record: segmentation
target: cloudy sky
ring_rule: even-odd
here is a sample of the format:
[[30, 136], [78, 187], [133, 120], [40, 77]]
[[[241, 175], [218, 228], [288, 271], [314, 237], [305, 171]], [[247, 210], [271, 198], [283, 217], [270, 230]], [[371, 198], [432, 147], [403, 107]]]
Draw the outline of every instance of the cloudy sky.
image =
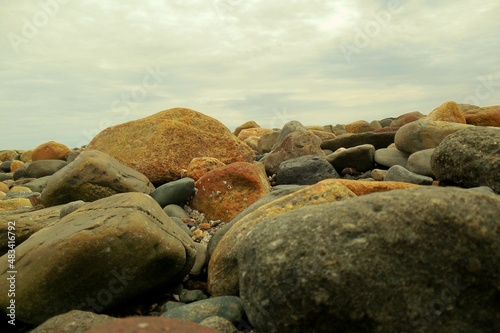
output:
[[71, 147], [81, 146], [107, 126], [141, 118], [172, 107], [188, 107], [218, 119], [231, 129], [248, 120], [255, 120], [263, 127], [280, 127], [289, 120], [298, 120], [307, 125], [343, 124], [362, 119], [370, 121], [417, 110], [426, 114], [445, 101], [452, 100], [483, 106], [500, 104], [500, 2], [496, 0], [391, 1], [343, 0], [204, 0], [83, 1], [71, 0], [25, 0], [21, 1], [2, 1], [0, 15], [0, 110], [1, 114], [0, 149], [29, 149], [49, 140], [59, 141]]

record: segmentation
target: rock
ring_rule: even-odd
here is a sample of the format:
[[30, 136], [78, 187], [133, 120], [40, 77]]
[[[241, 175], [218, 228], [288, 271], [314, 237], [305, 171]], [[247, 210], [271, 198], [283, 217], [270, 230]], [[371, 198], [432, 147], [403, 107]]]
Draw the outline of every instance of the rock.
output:
[[29, 333], [83, 333], [90, 329], [113, 321], [115, 318], [105, 315], [101, 315], [91, 312], [76, 310], [72, 310], [66, 313], [52, 317], [34, 329]]
[[187, 304], [207, 299], [208, 297], [200, 290], [192, 290], [182, 289], [181, 293], [179, 295], [180, 302]]
[[163, 208], [164, 212], [170, 217], [187, 218], [189, 218], [189, 214], [181, 207], [179, 205], [173, 204], [169, 204]]
[[104, 152], [112, 156], [122, 163], [142, 173], [155, 185], [161, 184], [181, 178], [181, 173], [195, 157], [214, 157], [226, 164], [242, 161], [251, 162], [255, 157], [253, 151], [237, 138], [220, 122], [199, 112], [184, 108], [174, 108], [157, 113], [148, 117], [107, 128], [96, 136], [88, 145], [86, 149], [96, 149]]
[[251, 137], [255, 136], [260, 138], [262, 136], [273, 132], [273, 130], [264, 128], [252, 128], [248, 129], [245, 129], [241, 130], [237, 137], [241, 140], [244, 141], [250, 137]]
[[[90, 203], [66, 216], [51, 226], [38, 231], [16, 248], [16, 261], [17, 279], [24, 282], [16, 286], [16, 319], [32, 324], [39, 324], [53, 316], [75, 309], [103, 312], [131, 301], [159, 288], [163, 290], [180, 282], [189, 272], [194, 262], [196, 253], [191, 239], [171, 221], [161, 208], [150, 196], [140, 193], [122, 193]], [[7, 259], [5, 254], [0, 260], [0, 288], [7, 288]], [[9, 302], [8, 293], [0, 294], [0, 305], [5, 308]]]
[[412, 172], [408, 170], [404, 167], [399, 165], [394, 165], [389, 169], [384, 178], [384, 181], [388, 181], [403, 182], [415, 184], [420, 185], [432, 185], [433, 181], [433, 178], [417, 174]]
[[186, 177], [165, 184], [160, 186], [153, 191], [151, 195], [158, 203], [162, 208], [170, 204], [180, 204], [188, 201], [192, 196], [194, 194], [195, 182], [193, 179]]
[[202, 157], [198, 158], [194, 158], [189, 164], [187, 168], [187, 174], [186, 172], [187, 177], [194, 179], [195, 181], [202, 177], [206, 173], [226, 165], [226, 164], [222, 162], [216, 158], [208, 157]]
[[407, 124], [423, 118], [426, 117], [426, 116], [418, 111], [414, 111], [412, 112], [406, 113], [401, 115], [392, 121], [392, 123], [387, 127], [395, 128], [399, 128]]
[[259, 128], [261, 127], [254, 121], [248, 121], [243, 124], [237, 127], [233, 133], [236, 137], [238, 137], [241, 131], [246, 129]]
[[260, 163], [236, 162], [209, 172], [196, 181], [195, 186], [196, 189], [195, 194], [190, 204], [191, 207], [204, 213], [207, 218], [211, 220], [221, 220], [227, 222], [231, 221], [235, 216], [264, 195], [270, 192], [270, 186], [264, 169]]
[[390, 117], [389, 118], [385, 118], [379, 121], [379, 122], [383, 129], [384, 128], [389, 127], [391, 124], [395, 119], [396, 118]]
[[0, 181], [11, 180], [13, 179], [13, 173], [1, 173], [0, 171]]
[[62, 218], [67, 215], [78, 209], [82, 207], [87, 204], [84, 201], [80, 200], [76, 201], [75, 201], [65, 204], [60, 211], [59, 217]]
[[276, 143], [280, 135], [280, 131], [274, 131], [271, 133], [265, 134], [259, 138], [258, 152], [261, 154], [267, 153], [271, 152], [271, 151], [273, 147]]
[[66, 161], [54, 159], [49, 159], [45, 160], [39, 160], [29, 163], [28, 168], [27, 166], [25, 177], [28, 178], [39, 178], [51, 175], [58, 171], [64, 167], [68, 164]]
[[0, 191], [5, 192], [3, 193], [8, 193], [10, 189], [8, 188], [10, 187], [5, 184], [6, 183], [0, 182]]
[[10, 169], [9, 171], [13, 173], [14, 172], [21, 166], [25, 163], [19, 160], [13, 160], [11, 164], [10, 165]]
[[22, 152], [20, 155], [20, 160], [25, 163], [30, 161], [32, 160], [32, 156], [33, 150], [29, 150]]
[[374, 162], [375, 146], [368, 144], [362, 145], [338, 151], [326, 156], [326, 158], [339, 173], [346, 168], [353, 168], [360, 172], [367, 171], [373, 169], [375, 165]]
[[86, 150], [76, 160], [54, 174], [48, 179], [47, 184], [42, 193], [41, 199], [46, 207], [62, 204], [78, 200], [90, 202], [119, 193], [128, 192], [140, 192], [149, 194], [153, 191], [154, 187], [145, 176], [134, 170], [120, 163], [115, 159], [110, 156], [98, 151]]
[[455, 332], [500, 332], [500, 305], [498, 299], [500, 229], [498, 227], [499, 196], [454, 188], [421, 187], [412, 189], [384, 192], [316, 206], [309, 206], [269, 219], [253, 228], [247, 235], [238, 253], [240, 292], [249, 321], [260, 332], [424, 332], [432, 333]]
[[1, 191], [0, 192], [0, 200], [4, 198], [7, 194], [5, 192]]
[[403, 182], [387, 181], [380, 182], [374, 181], [354, 180], [346, 179], [337, 179], [336, 181], [344, 186], [354, 193], [357, 196], [359, 196], [377, 192], [382, 192], [415, 187], [419, 185]]
[[17, 198], [7, 199], [3, 198], [5, 199], [0, 200], [0, 211], [14, 211], [20, 208], [28, 207], [32, 207], [30, 200], [26, 198]]
[[328, 178], [338, 178], [339, 176], [331, 164], [323, 156], [305, 155], [282, 162], [277, 171], [276, 184], [288, 184], [311, 185]]
[[463, 113], [464, 113], [469, 110], [474, 109], [480, 108], [476, 105], [466, 104], [458, 104], [459, 110]]
[[27, 162], [17, 168], [12, 174], [12, 179], [16, 180], [16, 181], [23, 178], [29, 178], [27, 171], [28, 166], [33, 162]]
[[236, 257], [238, 250], [242, 245], [244, 235], [257, 225], [264, 222], [269, 218], [281, 215], [286, 212], [295, 210], [306, 205], [317, 205], [329, 202], [348, 199], [356, 195], [334, 179], [329, 179], [301, 189], [295, 192], [274, 200], [261, 206], [255, 210], [242, 217], [227, 230], [212, 254], [209, 262], [208, 271], [208, 288], [209, 292], [212, 296], [233, 295], [238, 295], [239, 291], [238, 278], [238, 263]]
[[345, 128], [348, 133], [358, 133], [371, 132], [374, 130], [368, 122], [364, 120], [360, 120], [349, 124], [345, 124]]
[[54, 141], [50, 141], [40, 145], [33, 150], [32, 155], [32, 161], [45, 160], [52, 159], [61, 160], [65, 160], [68, 155], [69, 155], [71, 151], [66, 145]]
[[379, 130], [383, 128], [380, 122], [381, 121], [374, 120], [369, 123], [369, 124], [373, 131], [374, 130]]
[[437, 147], [444, 138], [450, 134], [464, 128], [470, 127], [470, 125], [425, 119], [423, 120], [418, 120], [403, 126], [397, 131], [395, 138], [395, 143], [398, 150], [411, 154], [418, 151]]
[[340, 148], [349, 148], [354, 147], [365, 144], [371, 144], [377, 149], [385, 148], [394, 142], [395, 132], [374, 133], [368, 132], [367, 133], [351, 134], [338, 135], [336, 139], [323, 141], [321, 144], [321, 148], [333, 151], [336, 151]]
[[382, 165], [386, 167], [390, 167], [395, 165], [406, 166], [409, 154], [402, 152], [395, 148], [383, 148], [375, 151], [374, 160], [378, 165]]
[[46, 186], [47, 182], [50, 177], [51, 176], [47, 176], [43, 177], [31, 180], [28, 182], [24, 184], [24, 186], [29, 188], [34, 192], [39, 192], [41, 193]]
[[324, 131], [314, 130], [309, 130], [309, 132], [310, 132], [317, 136], [321, 141], [330, 140], [336, 138], [336, 136], [335, 134]]
[[11, 166], [13, 162], [14, 161], [5, 161], [0, 163], [0, 171], [3, 172], [10, 172], [11, 170]]
[[275, 150], [286, 138], [286, 137], [292, 133], [302, 133], [307, 131], [307, 128], [304, 126], [299, 122], [294, 120], [289, 122], [285, 124], [279, 133], [278, 139], [277, 140], [271, 150]]
[[432, 155], [431, 160], [431, 167], [438, 180], [443, 181], [449, 181], [460, 185], [466, 187], [487, 186], [493, 189], [496, 193], [500, 193], [500, 129], [492, 127], [482, 127], [476, 126], [463, 129], [447, 137], [441, 142]]
[[422, 175], [431, 177], [435, 177], [431, 167], [431, 157], [435, 149], [436, 148], [431, 148], [416, 152], [410, 155], [407, 162], [406, 167], [409, 171]]
[[464, 112], [464, 116], [466, 120], [467, 124], [479, 126], [487, 126], [500, 127], [500, 106], [490, 106], [486, 107], [471, 109]]
[[200, 325], [210, 327], [219, 331], [219, 332], [226, 333], [237, 333], [239, 332], [233, 324], [228, 320], [224, 318], [217, 316], [214, 316], [206, 318], [199, 323]]
[[191, 322], [179, 319], [155, 317], [153, 316], [135, 316], [137, 317], [120, 318], [103, 325], [98, 326], [85, 332], [86, 333], [166, 333], [164, 332], [173, 333], [221, 333], [214, 329]]
[[3, 161], [10, 161], [15, 159], [19, 154], [16, 150], [0, 150], [0, 163]]
[[244, 313], [242, 304], [240, 298], [235, 296], [224, 296], [220, 297], [215, 297], [193, 303], [176, 308], [173, 309], [162, 314], [161, 317], [166, 318], [178, 318], [198, 323], [209, 317], [218, 316], [226, 319], [235, 324], [239, 322], [242, 318]]
[[431, 112], [429, 114], [426, 118], [435, 121], [444, 121], [457, 123], [466, 124], [466, 120], [460, 108], [456, 102], [452, 101], [449, 101], [444, 103], [435, 109]]
[[[194, 245], [196, 250], [196, 258], [192, 268], [191, 267], [190, 275], [194, 276], [198, 276], [202, 274], [206, 264], [207, 256], [207, 244], [203, 244], [197, 243], [195, 241]], [[185, 301], [180, 300], [184, 303]]]
[[387, 173], [387, 170], [377, 169], [373, 169], [370, 173], [371, 178], [372, 178], [376, 181], [383, 181], [386, 173]]
[[8, 249], [8, 221], [14, 222], [16, 229], [16, 246], [18, 246], [36, 232], [43, 228], [51, 225], [59, 220], [60, 212], [63, 206], [62, 205], [33, 211], [30, 203], [27, 211], [4, 212], [0, 211], [0, 256], [6, 253]]

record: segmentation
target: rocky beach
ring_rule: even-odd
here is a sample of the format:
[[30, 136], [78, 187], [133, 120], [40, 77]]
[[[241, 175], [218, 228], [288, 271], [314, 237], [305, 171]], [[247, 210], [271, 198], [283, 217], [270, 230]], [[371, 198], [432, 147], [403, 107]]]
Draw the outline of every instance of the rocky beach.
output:
[[72, 148], [56, 141], [44, 142], [30, 150], [0, 150], [0, 303], [8, 332], [176, 332], [271, 333], [275, 332], [392, 333], [500, 333], [500, 106], [481, 107], [448, 101], [425, 113], [415, 111], [380, 120], [361, 120], [348, 124], [306, 126], [292, 119], [281, 128], [264, 128], [250, 120], [231, 132], [223, 122], [187, 108], [172, 108], [147, 117], [106, 128], [83, 147]]

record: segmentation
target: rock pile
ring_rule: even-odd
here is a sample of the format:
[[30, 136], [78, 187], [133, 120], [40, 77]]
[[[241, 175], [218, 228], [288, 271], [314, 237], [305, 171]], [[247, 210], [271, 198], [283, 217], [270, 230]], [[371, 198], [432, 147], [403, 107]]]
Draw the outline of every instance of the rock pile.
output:
[[[217, 120], [190, 109], [177, 108], [106, 129], [95, 137], [86, 148], [71, 149], [61, 143], [47, 142], [30, 151], [0, 150], [0, 289], [15, 288], [15, 321], [32, 332], [114, 332], [147, 330], [181, 332], [422, 332], [500, 332], [500, 306], [498, 300], [500, 273], [500, 106], [480, 107], [449, 101], [424, 114], [416, 111], [377, 121], [360, 120], [347, 125], [307, 126], [292, 120], [281, 129], [265, 129], [252, 120], [240, 126], [232, 133]], [[13, 301], [9, 293], [0, 294], [0, 304], [4, 312]], [[14, 273], [16, 284], [8, 280]]]

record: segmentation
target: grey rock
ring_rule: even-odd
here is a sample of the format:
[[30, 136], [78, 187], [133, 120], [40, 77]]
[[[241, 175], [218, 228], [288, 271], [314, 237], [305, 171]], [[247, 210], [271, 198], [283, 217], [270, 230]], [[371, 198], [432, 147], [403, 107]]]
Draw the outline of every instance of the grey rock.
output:
[[26, 170], [26, 174], [25, 178], [39, 178], [52, 175], [56, 172], [64, 167], [68, 164], [66, 161], [51, 159], [47, 160], [41, 160], [30, 162]]
[[215, 297], [185, 305], [171, 310], [164, 313], [160, 316], [167, 318], [179, 318], [199, 323], [205, 319], [211, 317], [216, 316], [224, 318], [235, 324], [241, 321], [244, 314], [243, 305], [240, 298], [235, 296], [222, 296], [220, 297]]
[[27, 170], [28, 166], [33, 162], [30, 161], [28, 162], [27, 162], [18, 167], [12, 175], [12, 179], [16, 180], [16, 181], [23, 178], [29, 178]]
[[414, 153], [409, 156], [406, 167], [410, 171], [422, 175], [431, 177], [435, 177], [431, 167], [431, 157], [435, 149], [434, 147], [429, 149], [422, 150]]
[[47, 176], [35, 179], [34, 179], [23, 185], [24, 186], [29, 188], [34, 192], [39, 192], [41, 193], [46, 186], [47, 182], [50, 177], [51, 176]]
[[431, 156], [431, 167], [438, 180], [443, 181], [447, 181], [455, 183], [465, 187], [487, 186], [493, 189], [496, 193], [500, 193], [500, 128], [474, 126], [458, 131], [444, 139]]
[[93, 328], [104, 324], [116, 319], [107, 315], [84, 311], [76, 310], [72, 310], [66, 313], [52, 317], [34, 329], [29, 333], [83, 333], [92, 328]]
[[409, 154], [402, 152], [395, 148], [382, 148], [375, 151], [374, 159], [377, 164], [387, 167], [391, 167], [395, 165], [399, 165], [405, 167], [409, 156]]
[[188, 201], [193, 194], [194, 194], [195, 182], [192, 178], [187, 177], [172, 181], [167, 183], [160, 186], [154, 190], [150, 195], [159, 203], [161, 207], [171, 204], [179, 204]]
[[85, 202], [81, 200], [77, 200], [66, 204], [63, 206], [60, 212], [60, 218], [62, 218], [67, 215], [78, 209], [82, 207], [86, 204]]
[[172, 218], [172, 217], [185, 218], [189, 218], [189, 214], [181, 207], [179, 205], [173, 204], [168, 204], [170, 205], [166, 205], [163, 209], [168, 216]]
[[276, 184], [287, 184], [310, 185], [314, 184], [322, 180], [330, 178], [338, 178], [339, 176], [333, 167], [324, 157], [312, 155], [307, 155], [285, 161], [280, 164], [276, 176]]
[[433, 178], [426, 176], [420, 175], [412, 172], [403, 167], [398, 165], [394, 165], [393, 167], [389, 168], [384, 178], [385, 181], [394, 181], [411, 183], [421, 185], [432, 185], [433, 181]]
[[179, 295], [179, 298], [180, 302], [187, 304], [207, 299], [208, 297], [200, 290], [191, 290], [183, 289]]
[[293, 133], [297, 133], [306, 132], [307, 130], [308, 129], [299, 122], [294, 120], [285, 124], [279, 133], [278, 139], [277, 140], [273, 146], [271, 150], [273, 150], [277, 148], [284, 140], [289, 134]]
[[28, 198], [32, 196], [38, 196], [41, 194], [38, 192], [23, 192], [11, 191], [1, 200], [6, 200], [16, 198]]
[[13, 173], [1, 173], [0, 171], [0, 181], [11, 180], [15, 180], [13, 176]]
[[10, 161], [6, 161], [0, 162], [0, 171], [8, 173], [9, 171], [10, 173], [10, 168], [12, 163], [11, 159]]
[[335, 152], [338, 148], [348, 148], [355, 147], [360, 145], [369, 144], [373, 145], [377, 149], [385, 148], [394, 142], [396, 132], [380, 132], [382, 133], [364, 132], [366, 133], [350, 134], [345, 134], [337, 136], [337, 138], [323, 141], [321, 144], [321, 148], [330, 150]]
[[371, 178], [377, 181], [383, 181], [386, 174], [387, 174], [387, 170], [375, 169], [373, 169], [370, 173]]
[[346, 168], [353, 168], [360, 172], [364, 172], [373, 169], [375, 166], [374, 161], [375, 147], [370, 144], [362, 145], [335, 152], [335, 153], [328, 155], [326, 158], [339, 173]]
[[385, 118], [379, 121], [382, 127], [385, 128], [383, 127], [388, 127], [390, 126], [392, 122], [395, 118], [391, 118], [393, 117], [389, 118]]
[[498, 213], [500, 209], [500, 197], [458, 188], [419, 187], [371, 194], [343, 201], [306, 207], [269, 219], [252, 230], [246, 237], [244, 245], [238, 253], [240, 293], [250, 323], [260, 332], [388, 332], [392, 333], [407, 332], [443, 333], [500, 332], [500, 304], [498, 298], [500, 231], [498, 227]]
[[199, 323], [200, 325], [213, 328], [217, 330], [222, 333], [237, 333], [239, 332], [233, 324], [228, 320], [224, 318], [216, 316], [212, 316], [214, 317], [209, 317], [203, 320]]
[[163, 312], [167, 312], [175, 308], [177, 308], [186, 305], [185, 303], [179, 302], [169, 301], [160, 307], [160, 310]]

